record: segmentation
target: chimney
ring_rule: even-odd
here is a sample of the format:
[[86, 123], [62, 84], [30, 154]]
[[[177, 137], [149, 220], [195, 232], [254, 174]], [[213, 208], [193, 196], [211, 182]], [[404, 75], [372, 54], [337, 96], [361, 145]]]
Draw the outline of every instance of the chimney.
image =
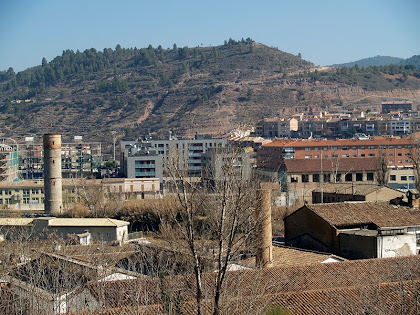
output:
[[256, 231], [257, 233], [256, 242], [257, 240], [256, 267], [263, 268], [270, 267], [273, 265], [272, 256], [272, 235], [271, 212], [271, 189], [257, 189], [257, 198], [258, 204], [256, 212], [258, 222]]
[[62, 213], [62, 184], [61, 161], [61, 134], [44, 134], [43, 138], [44, 158], [44, 179], [45, 203], [44, 201], [45, 209], [45, 213], [56, 215]]

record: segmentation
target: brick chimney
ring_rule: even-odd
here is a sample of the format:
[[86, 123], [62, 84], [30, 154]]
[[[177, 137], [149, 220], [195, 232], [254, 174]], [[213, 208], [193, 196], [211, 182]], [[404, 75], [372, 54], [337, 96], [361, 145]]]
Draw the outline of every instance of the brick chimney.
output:
[[257, 199], [258, 203], [256, 211], [257, 220], [256, 239], [257, 244], [256, 245], [257, 249], [256, 258], [256, 266], [260, 268], [264, 268], [273, 266], [272, 251], [272, 234], [271, 211], [271, 189], [257, 189]]

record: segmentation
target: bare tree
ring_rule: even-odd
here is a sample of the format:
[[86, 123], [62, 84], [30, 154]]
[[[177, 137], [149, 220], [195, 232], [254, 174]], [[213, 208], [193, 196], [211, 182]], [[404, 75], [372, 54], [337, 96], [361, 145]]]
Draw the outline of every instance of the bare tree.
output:
[[188, 161], [182, 160], [176, 150], [171, 153], [165, 164], [166, 171], [172, 185], [173, 190], [174, 202], [168, 216], [169, 222], [165, 225], [177, 228], [171, 234], [187, 244], [193, 262], [196, 290], [197, 314], [202, 314], [203, 291], [202, 284], [202, 273], [209, 258], [213, 261], [215, 273], [213, 304], [213, 314], [220, 314], [220, 301], [222, 297], [222, 289], [226, 274], [232, 262], [238, 260], [241, 255], [245, 253], [245, 248], [249, 249], [256, 222], [255, 209], [257, 201], [255, 194], [257, 183], [252, 174], [243, 151], [238, 148], [220, 148], [210, 151], [203, 175], [204, 183], [188, 176]]
[[387, 184], [388, 182], [388, 174], [389, 172], [387, 162], [388, 162], [385, 151], [384, 152], [381, 146], [379, 146], [379, 150], [378, 157], [375, 158], [376, 170], [376, 177], [378, 185], [383, 186]]

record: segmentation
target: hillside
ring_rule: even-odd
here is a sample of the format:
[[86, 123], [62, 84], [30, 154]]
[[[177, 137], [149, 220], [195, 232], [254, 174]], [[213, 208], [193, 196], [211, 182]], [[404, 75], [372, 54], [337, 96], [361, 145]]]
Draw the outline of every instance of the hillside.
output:
[[377, 66], [381, 66], [395, 64], [400, 64], [400, 63], [405, 60], [402, 58], [386, 56], [379, 56], [378, 54], [378, 56], [361, 59], [353, 62], [338, 64], [330, 65], [333, 67], [352, 67], [356, 65], [356, 64], [360, 67]]
[[378, 56], [367, 58], [362, 59], [357, 61], [347, 63], [330, 65], [330, 67], [346, 67], [350, 68], [358, 65], [359, 67], [378, 66], [396, 65], [413, 66], [420, 70], [420, 55], [415, 55], [411, 57], [406, 59], [396, 57], [384, 56]]
[[420, 99], [420, 74], [413, 68], [398, 67], [390, 68], [371, 67], [363, 68], [315, 68], [313, 64], [288, 53], [255, 42], [250, 39], [238, 41], [230, 40], [220, 46], [208, 47], [162, 49], [157, 47], [123, 49], [119, 46], [101, 51], [90, 49], [83, 52], [66, 51], [48, 63], [44, 58], [42, 65], [15, 74], [13, 69], [0, 73], [0, 120], [2, 135], [15, 138], [48, 132], [59, 132], [68, 137], [83, 135], [84, 139], [104, 141], [106, 147], [111, 144], [111, 130], [117, 130], [118, 136], [132, 137], [147, 134], [167, 136], [169, 129], [179, 136], [191, 136], [196, 132], [217, 135], [236, 127], [252, 125], [261, 118], [278, 115], [285, 115], [311, 109], [324, 109], [361, 107], [375, 109], [385, 100], [410, 100], [416, 102]]
[[413, 65], [418, 69], [420, 69], [420, 55], [415, 55], [411, 57], [402, 61], [401, 64], [406, 65]]

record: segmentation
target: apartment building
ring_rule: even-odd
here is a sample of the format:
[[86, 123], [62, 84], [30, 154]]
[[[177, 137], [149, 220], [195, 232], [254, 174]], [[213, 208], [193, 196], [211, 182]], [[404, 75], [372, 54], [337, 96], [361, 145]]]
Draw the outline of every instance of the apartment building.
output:
[[[124, 178], [108, 178], [100, 180], [94, 179], [89, 180], [79, 179], [62, 179], [63, 192], [62, 197], [64, 208], [81, 199], [89, 199], [96, 198], [98, 194], [104, 194], [104, 197], [122, 200], [133, 199], [131, 198], [142, 199], [147, 199], [160, 198], [161, 194], [161, 186], [158, 178], [134, 178], [130, 179]], [[17, 182], [0, 182], [0, 209], [11, 210], [34, 211], [36, 212], [44, 210], [45, 193], [43, 180], [22, 180]]]
[[403, 102], [385, 102], [381, 104], [381, 107], [382, 113], [389, 113], [393, 111], [401, 111], [408, 112], [412, 111], [413, 107], [413, 103], [411, 102], [407, 102], [401, 101]]
[[283, 159], [321, 159], [338, 158], [342, 159], [347, 158], [376, 158], [385, 159], [387, 164], [388, 168], [412, 168], [413, 164], [411, 157], [413, 146], [412, 140], [403, 138], [389, 137], [373, 137], [364, 139], [317, 139], [307, 140], [303, 139], [289, 140], [275, 140], [270, 143], [261, 146], [257, 153], [257, 164], [259, 168], [264, 168], [274, 170], [278, 170], [283, 163]]
[[269, 118], [264, 120], [257, 124], [256, 130], [256, 134], [263, 137], [270, 138], [290, 138], [294, 132], [298, 131], [298, 121], [295, 117], [289, 118], [281, 118], [277, 117], [275, 118]]
[[[159, 157], [163, 166], [164, 161], [168, 159], [171, 154], [175, 154], [181, 163], [185, 163], [188, 170], [189, 176], [201, 177], [202, 167], [201, 155], [212, 148], [218, 148], [227, 146], [228, 141], [227, 138], [207, 138], [203, 136], [196, 135], [194, 139], [179, 139], [170, 137], [170, 139], [158, 140], [149, 139], [144, 141], [134, 140], [121, 140], [121, 165], [125, 164], [124, 159], [127, 159], [128, 155], [124, 152], [130, 148], [148, 148], [139, 150], [143, 150], [149, 151], [149, 156], [153, 155], [153, 159], [157, 165]], [[132, 165], [126, 165], [123, 172], [126, 177], [133, 176]], [[160, 170], [158, 175], [156, 172], [156, 177], [160, 177]], [[165, 175], [163, 171], [163, 172], [162, 181]]]
[[18, 156], [19, 152], [19, 148], [18, 144], [7, 142], [0, 143], [0, 181], [18, 181], [19, 177], [18, 175], [19, 163], [19, 158]]
[[[102, 161], [102, 157], [101, 142], [84, 142], [81, 136], [75, 136], [73, 142], [62, 142], [61, 154], [62, 176], [64, 178], [85, 178], [89, 176], [93, 176], [97, 173]], [[20, 147], [21, 149], [19, 153], [20, 161], [20, 176], [24, 179], [34, 180], [43, 178], [43, 150], [42, 139], [37, 139], [34, 137], [26, 137], [24, 142]]]

